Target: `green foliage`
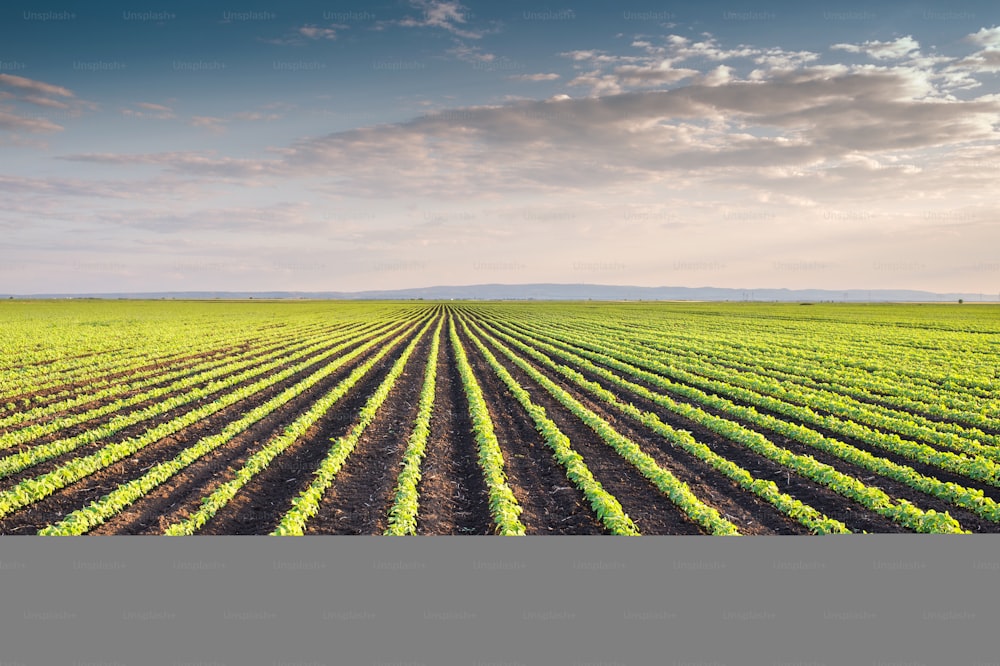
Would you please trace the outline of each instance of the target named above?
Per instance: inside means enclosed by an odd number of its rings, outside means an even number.
[[[480,387],[472,372],[466,353],[458,336],[453,317],[449,317],[449,336],[456,359],[473,426],[473,432],[478,448],[478,461],[483,471],[489,494],[489,507],[500,535],[525,535],[525,528],[518,518],[522,510],[506,481],[503,456],[494,432],[491,417]]]
[[[418,411],[404,454],[402,469],[398,477],[393,504],[390,508],[388,526],[384,534],[393,536],[412,535],[416,533],[419,502],[417,486],[421,478],[421,465],[425,455],[435,397],[437,368],[440,345],[440,336],[444,320],[441,316],[434,332],[424,375],[424,382],[419,400]]]
[[[161,461],[41,531],[45,534],[82,534],[95,528],[362,354],[373,355],[272,437],[167,533],[192,535],[351,390],[384,357],[421,327],[421,337],[434,327],[416,417],[409,432],[385,533],[414,534],[420,507],[418,489],[431,423],[445,320],[473,426],[472,434],[498,534],[524,534],[489,412],[466,354],[479,354],[534,425],[552,454],[610,533],[638,533],[617,500],[600,485],[570,441],[506,368],[513,363],[597,434],[708,533],[736,533],[736,528],[644,452],[647,442],[630,440],[576,399],[583,394],[616,416],[639,424],[682,455],[692,456],[817,534],[846,532],[847,528],[718,453],[662,414],[684,419],[910,529],[923,532],[962,532],[962,526],[948,513],[924,510],[879,487],[878,478],[888,479],[999,524],[1000,504],[980,488],[1000,485],[1000,317],[995,306],[824,304],[802,309],[781,304],[713,303],[356,303],[0,301],[0,479],[9,478],[0,494],[0,518],[13,514],[222,411],[296,377],[296,382],[168,459]],[[301,533],[356,442],[389,395],[398,376],[391,373],[361,411],[350,433],[332,443],[319,473],[282,521],[280,533]],[[847,473],[774,444],[782,438],[845,462],[856,472]],[[394,367],[401,373],[418,338],[413,337]],[[630,404],[630,395],[654,405],[655,413]]]
[[[327,455],[320,464],[313,481],[298,497],[292,500],[292,507],[284,516],[271,535],[288,536],[299,536],[304,534],[307,522],[318,513],[322,498],[365,431],[374,419],[379,409],[388,397],[395,383],[403,371],[414,350],[433,322],[429,320],[407,346],[376,390],[369,398],[360,412],[359,417],[348,434],[335,440]],[[390,345],[386,345],[376,356],[363,367],[365,372],[377,362],[389,351]],[[361,378],[364,373],[358,373],[355,382]]]

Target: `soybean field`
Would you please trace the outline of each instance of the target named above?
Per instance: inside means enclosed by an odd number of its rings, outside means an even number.
[[[560,534],[719,535],[1000,532],[1000,305],[923,304],[389,301],[12,301],[0,303],[0,534],[517,535]]]

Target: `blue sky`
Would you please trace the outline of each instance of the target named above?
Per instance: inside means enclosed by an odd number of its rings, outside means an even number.
[[[455,0],[403,0],[374,4],[338,2],[13,3],[0,13],[0,293],[178,290],[360,290],[443,284],[553,282],[741,287],[902,288],[994,293],[1000,288],[1000,120],[1000,13],[992,2],[868,3],[459,2]]]

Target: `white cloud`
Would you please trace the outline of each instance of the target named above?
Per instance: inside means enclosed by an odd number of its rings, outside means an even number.
[[[280,46],[300,46],[316,40],[334,40],[339,38],[341,32],[350,28],[350,25],[332,23],[327,25],[307,24],[300,26],[280,37],[270,38],[259,37],[257,41]]]
[[[964,58],[954,61],[945,71],[965,85],[960,87],[976,87],[981,83],[972,76],[976,74],[990,74],[1000,72],[1000,25],[990,28],[983,28],[979,31],[966,36],[965,41],[983,47],[982,49]]]
[[[195,127],[202,128],[214,133],[221,133],[225,132],[226,119],[220,117],[208,116],[194,116],[190,119],[189,124]]]
[[[703,76],[700,83],[707,86],[716,86],[725,84],[732,80],[732,68],[725,65],[720,65]]]
[[[756,78],[763,78],[771,72],[798,69],[818,59],[819,54],[808,51],[788,51],[779,47],[763,49],[746,45],[729,48],[722,46],[715,37],[706,33],[699,42],[676,34],[667,35],[659,45],[645,39],[632,41],[631,46],[640,50],[642,55],[611,54],[596,50],[579,50],[564,52],[559,55],[593,68],[571,80],[568,85],[590,87],[592,95],[613,94],[632,88],[666,87],[688,79],[699,79],[710,85],[737,79],[735,67],[724,63],[728,61],[751,61],[764,67],[755,74]],[[698,61],[721,63],[706,73]]]
[[[229,125],[234,121],[243,122],[268,122],[277,120],[283,117],[281,114],[273,113],[267,113],[256,111],[246,111],[229,114],[225,117],[211,116],[194,116],[190,119],[189,124],[195,127],[202,128],[214,133],[222,133],[226,132]]]
[[[34,117],[26,117],[11,112],[0,107],[0,130],[19,132],[40,133],[47,133],[61,131],[64,127],[44,118]]]
[[[71,109],[70,105],[62,101],[49,98],[38,95],[26,95],[21,98],[21,101],[39,106],[60,109]]]
[[[315,233],[321,230],[321,223],[312,213],[312,207],[307,203],[282,201],[260,207],[240,206],[213,208],[197,208],[166,213],[159,209],[136,209],[99,213],[96,217],[99,222],[125,228],[143,229],[165,234],[223,231],[230,232],[264,232],[272,236],[300,233]]]
[[[281,114],[256,112],[237,112],[228,117],[233,120],[245,122],[268,122],[277,120],[283,117]]]
[[[911,36],[904,36],[891,41],[870,40],[858,45],[841,43],[832,45],[830,49],[846,51],[852,53],[862,53],[879,60],[896,60],[905,58],[919,51],[921,45]]]
[[[125,154],[121,153],[87,153],[66,155],[59,158],[68,161],[124,166],[142,165],[147,166],[160,167],[177,174],[186,175],[214,176],[226,179],[248,179],[262,175],[280,175],[277,161],[260,160],[245,158],[219,157],[212,153],[189,152],[178,152]]]
[[[39,116],[19,110],[15,105],[22,104],[56,110],[64,117],[74,117],[80,115],[86,110],[93,110],[97,108],[97,104],[76,98],[73,92],[64,87],[29,78],[7,74],[0,74],[0,101],[6,102],[0,108],[0,130],[12,132],[49,133],[64,130],[63,126],[45,117]]]
[[[572,87],[578,86],[590,88],[592,96],[611,95],[622,93],[623,88],[618,76],[611,74],[603,74],[598,70],[594,70],[581,74],[575,77],[566,84]]]
[[[38,81],[19,76],[6,74],[0,74],[0,85],[44,95],[52,95],[62,97],[74,97],[74,94],[67,88]]]
[[[303,36],[309,39],[318,40],[322,39],[327,40],[334,40],[339,36],[339,32],[348,29],[350,26],[339,24],[331,24],[327,27],[308,24],[298,28],[298,34]]]
[[[538,82],[545,81],[551,81],[559,79],[561,75],[554,73],[535,73],[533,74],[523,74],[508,76],[507,79],[518,81]]]
[[[643,66],[627,65],[618,67],[613,70],[616,82],[624,87],[636,87],[657,86],[674,83],[696,76],[699,72],[697,70],[684,68],[679,69],[669,66],[669,62],[665,61],[655,66]]]
[[[203,154],[175,153],[130,156],[78,155],[67,159],[158,165],[178,173],[234,177],[265,175],[309,178],[328,191],[378,197],[436,196],[443,197],[469,196],[470,191],[493,197],[512,192],[549,192],[612,186],[622,182],[655,182],[680,175],[718,171],[789,167],[814,169],[851,154],[870,157],[901,150],[945,149],[999,139],[994,120],[1000,112],[998,101],[923,101],[913,98],[914,84],[905,73],[879,68],[857,71],[841,67],[805,68],[753,83],[731,80],[727,65],[714,68],[697,83],[669,90],[467,108],[429,114],[405,123],[369,127],[301,140],[263,160],[223,158]]]
[[[720,61],[739,58],[749,58],[761,53],[760,49],[740,44],[737,48],[725,48],[720,46],[716,38],[706,34],[704,40],[697,42],[692,42],[686,38],[672,39],[678,36],[672,35],[668,39],[669,53],[673,62],[697,58],[702,58],[714,61]]]
[[[447,54],[461,61],[472,63],[485,63],[494,61],[497,55],[483,51],[481,47],[467,44],[457,40],[455,46],[446,51]]]
[[[422,15],[418,17],[408,17],[398,21],[398,25],[406,27],[431,27],[443,29],[457,36],[470,39],[480,39],[485,33],[481,30],[477,30],[464,27],[467,23],[468,10],[457,0],[410,0],[409,4],[413,7],[422,11]]]
[[[1000,50],[994,50],[983,50],[969,56],[955,63],[950,69],[957,71],[965,70],[974,73],[995,73],[1000,72]]]
[[[965,39],[970,42],[981,46],[987,49],[1000,49],[1000,26],[996,26],[989,28],[981,28],[978,32],[967,35]]]
[[[876,61],[842,65],[812,52],[743,45],[728,48],[709,35],[636,39],[624,55],[585,49],[567,52],[566,91],[583,86],[585,95],[574,99],[562,92],[543,101],[514,101],[427,113],[410,120],[309,137],[242,159],[207,151],[135,154],[83,153],[61,158],[104,174],[119,168],[131,181],[0,177],[5,204],[0,223],[22,235],[15,223],[31,216],[99,249],[101,234],[171,252],[248,253],[247,265],[277,247],[346,251],[336,281],[345,284],[351,270],[372,281],[371,257],[410,257],[460,281],[510,276],[461,272],[460,262],[504,265],[507,258],[528,266],[518,279],[563,279],[573,259],[598,264],[623,258],[630,271],[610,279],[681,280],[670,264],[704,260],[732,267],[705,280],[756,280],[752,261],[791,266],[844,262],[830,280],[886,278],[847,264],[861,254],[867,262],[903,247],[920,261],[963,260],[962,247],[985,256],[997,240],[994,179],[1000,159],[1000,93],[976,94],[977,76],[997,65],[991,34],[979,32],[980,51],[964,57],[925,56],[911,37],[846,46]],[[482,63],[492,56],[436,22],[471,31],[468,15],[433,11],[417,22],[457,42],[451,55]],[[189,122],[214,131],[279,118],[276,108],[196,116]],[[33,103],[27,96],[72,105],[74,98],[5,83],[0,91],[0,104]],[[346,202],[372,217],[346,220],[323,217],[328,205]],[[37,121],[13,107],[0,106],[0,129]],[[140,101],[129,106],[134,114],[170,114],[172,106]],[[561,81],[557,74],[508,72],[511,81]],[[18,248],[53,237],[47,226],[32,237],[17,235]],[[433,280],[435,270],[373,279]],[[443,212],[430,218],[416,213],[429,202]],[[473,211],[473,217],[449,217],[448,211]],[[148,171],[154,180],[136,182],[135,174]],[[693,270],[684,280],[710,275]]]
[[[140,102],[135,104],[136,106],[145,110],[168,113],[172,113],[172,109],[167,106],[159,104],[146,102]]]
[[[140,180],[121,180],[88,178],[0,176],[0,191],[5,192],[8,203],[16,199],[30,207],[45,203],[53,204],[66,203],[63,198],[84,199],[107,199],[148,201],[161,199],[174,200],[180,195],[190,196],[203,193],[203,187],[195,180],[185,180],[170,176],[163,176]],[[77,203],[73,202],[68,206],[75,207]]]
[[[125,108],[121,110],[122,115],[129,118],[139,118],[161,120],[168,120],[175,119],[176,115],[174,111],[171,107],[161,104],[146,102],[138,102],[133,105],[138,109]]]
[[[787,51],[777,47],[764,50],[753,58],[754,62],[772,69],[795,69],[815,61],[819,58],[819,54],[808,51]]]
[[[577,62],[585,62],[592,66],[596,66],[610,64],[648,62],[648,58],[637,56],[615,55],[598,50],[575,50],[558,54]]]

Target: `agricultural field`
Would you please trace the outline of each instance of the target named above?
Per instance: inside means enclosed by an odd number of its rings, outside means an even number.
[[[0,534],[272,534],[497,534],[742,535],[916,532],[959,533],[1000,532],[1000,308],[992,305],[687,303],[80,301],[0,302]]]

